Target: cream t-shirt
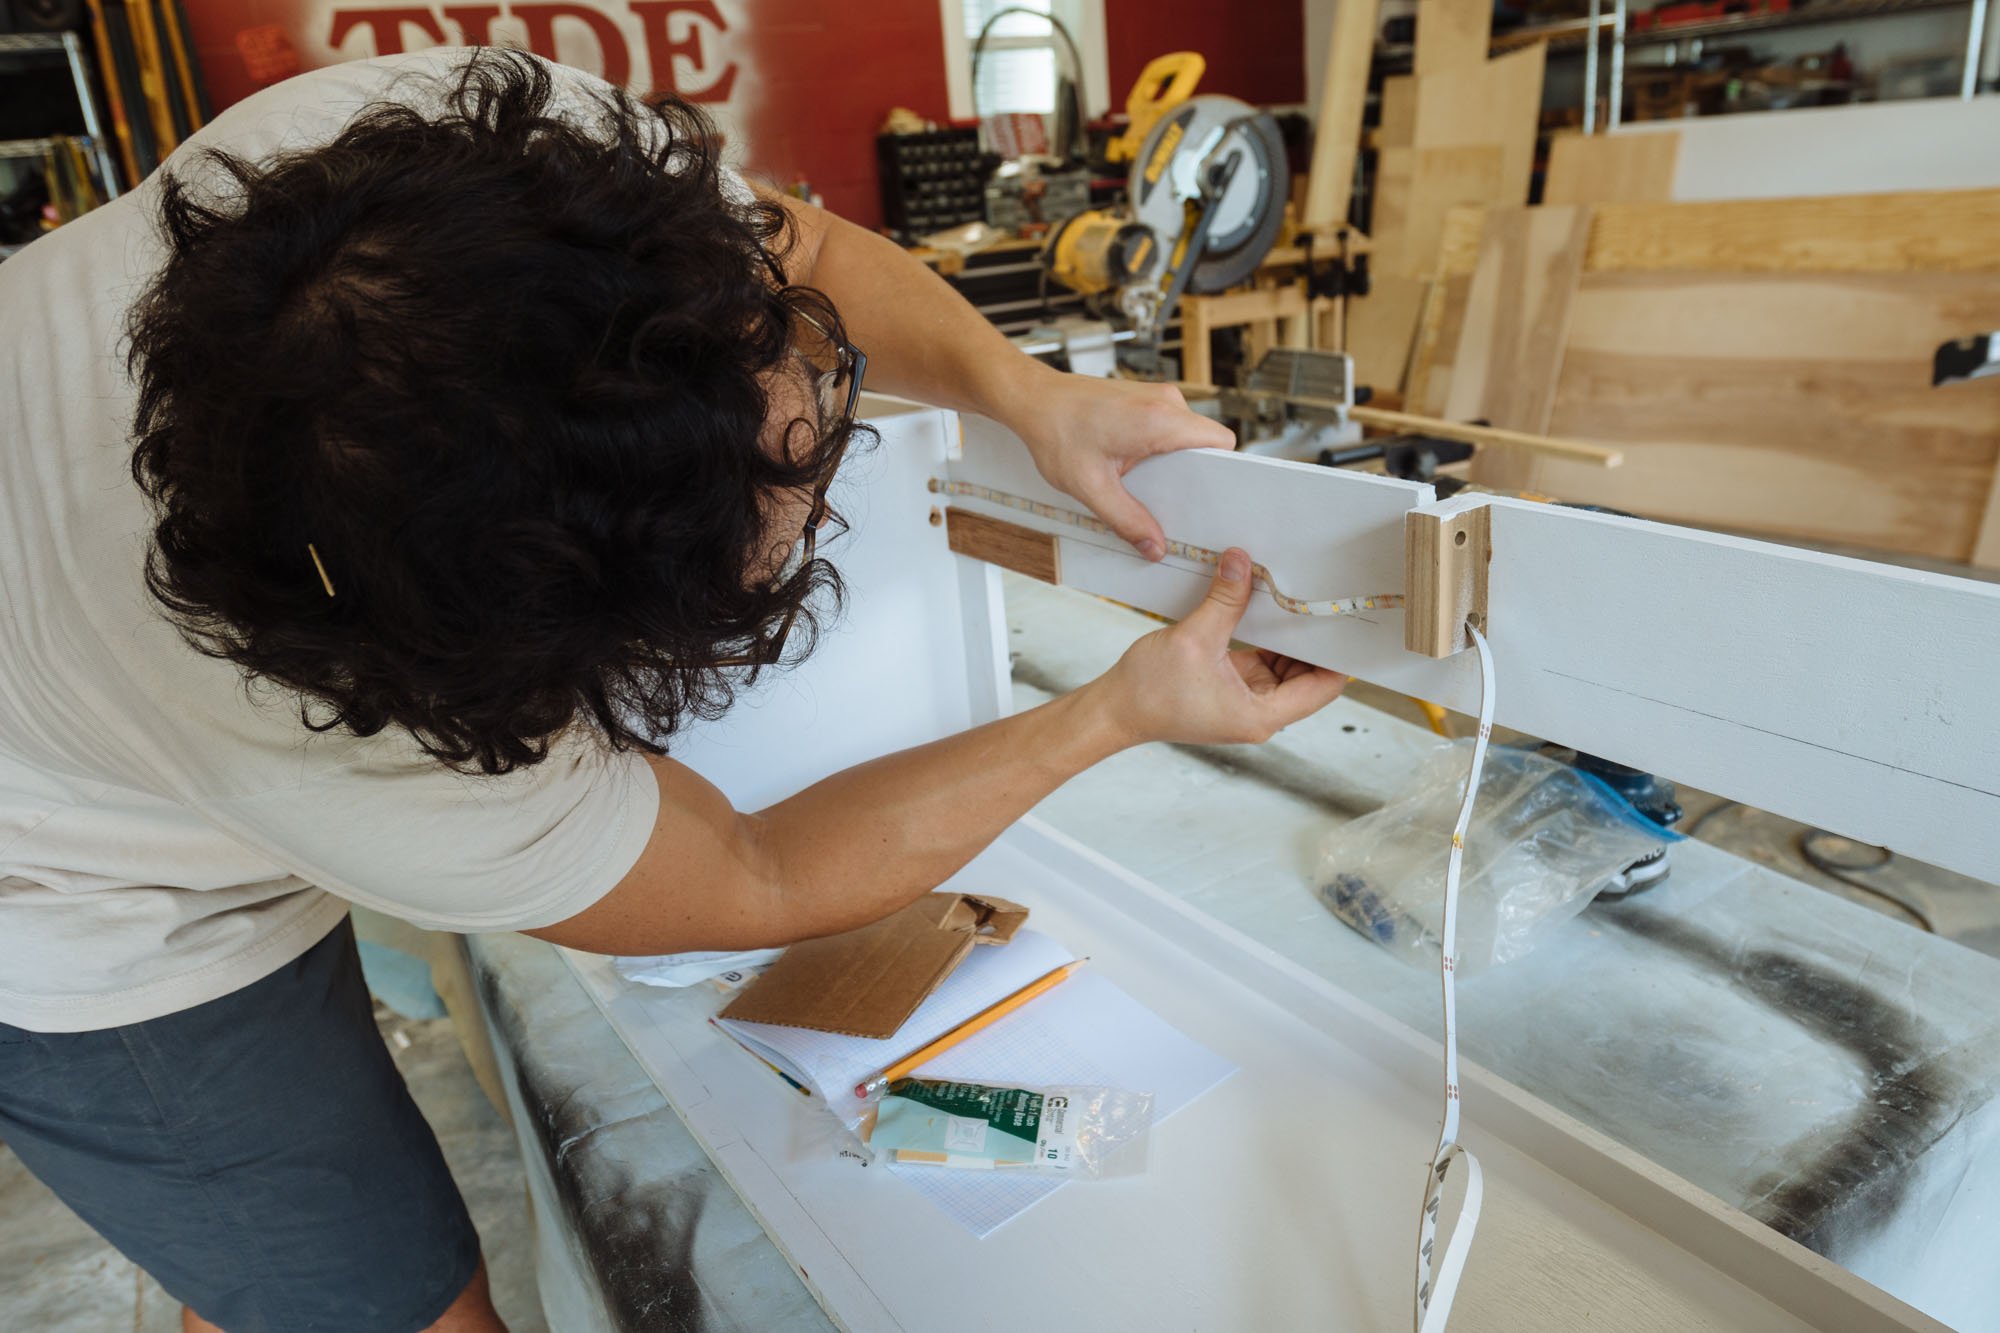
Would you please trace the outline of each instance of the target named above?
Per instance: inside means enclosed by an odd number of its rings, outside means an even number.
[[[42,1032],[91,1030],[142,1021],[214,999],[263,977],[319,941],[355,902],[440,930],[489,931],[543,927],[579,912],[608,892],[636,861],[652,830],[659,794],[647,763],[580,734],[564,739],[543,764],[501,777],[464,776],[441,767],[400,731],[367,738],[304,729],[293,696],[269,686],[247,686],[234,666],[190,650],[147,594],[141,577],[151,514],[129,471],[135,393],[122,356],[126,309],[165,258],[154,224],[158,174],[144,187],[38,240],[0,266],[0,1022]],[[168,167],[185,166],[202,147],[221,146],[251,158],[329,140],[366,102],[435,96],[421,76],[447,70],[464,52],[432,51],[336,66],[294,78],[230,108],[177,152]],[[570,94],[597,83],[581,72],[551,67]]]

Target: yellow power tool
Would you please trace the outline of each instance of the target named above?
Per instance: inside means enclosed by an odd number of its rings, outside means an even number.
[[[1217,95],[1191,96],[1205,66],[1199,54],[1181,51],[1150,62],[1127,101],[1132,124],[1107,152],[1113,160],[1131,160],[1125,201],[1115,208],[1093,209],[1073,216],[1054,228],[1041,255],[1052,280],[1085,296],[1107,298],[1132,326],[1137,357],[1156,360],[1159,338],[1182,294],[1218,292],[1246,280],[1273,244],[1281,228],[1289,178],[1283,144],[1273,118],[1236,99]]]

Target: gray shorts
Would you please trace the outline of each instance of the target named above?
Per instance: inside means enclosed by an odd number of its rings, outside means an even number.
[[[84,1033],[41,1034],[0,1024],[0,1136],[28,1168],[96,1230],[180,1301],[231,1333],[279,1330],[404,1333],[431,1325],[471,1281],[480,1260],[477,1235],[428,1125],[414,1104],[375,1027],[350,925],[345,919],[326,939],[276,972],[228,996],[148,1022]]]

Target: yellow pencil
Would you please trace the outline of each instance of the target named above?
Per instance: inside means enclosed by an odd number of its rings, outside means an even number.
[[[856,1086],[856,1098],[867,1098],[875,1090],[908,1073],[985,1028],[1065,980],[1088,961],[1087,957],[1062,965],[1004,998],[945,1034]]]

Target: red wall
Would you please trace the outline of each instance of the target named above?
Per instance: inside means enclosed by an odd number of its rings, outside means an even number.
[[[868,227],[881,221],[872,140],[888,110],[901,104],[940,121],[948,109],[938,0],[871,0],[863,7],[819,0],[336,0],[189,0],[190,22],[213,102],[219,109],[299,69],[447,43],[523,40],[530,50],[596,72],[641,92],[667,88],[700,103],[717,118],[748,168],[783,185],[803,175],[833,210]]]
[[[1196,93],[1228,94],[1258,105],[1302,102],[1306,95],[1304,61],[1304,4],[1267,0],[1105,0],[1109,89],[1115,111],[1122,112],[1131,86],[1149,60],[1170,51],[1193,50],[1205,56],[1206,70]]]
[[[803,175],[833,210],[868,227],[881,221],[872,141],[890,107],[901,105],[941,121],[948,111],[939,0],[869,0],[860,4],[820,0],[188,0],[191,24],[212,98],[221,107],[297,69],[436,44],[511,40],[643,91],[667,88],[702,104],[720,121],[742,160],[754,171],[784,185]],[[1200,90],[1265,103],[1303,100],[1303,5],[1282,0],[1105,0],[1112,110],[1122,110],[1126,93],[1146,61],[1169,50],[1193,49],[1208,59]]]
[[[786,184],[802,173],[832,210],[867,227],[881,223],[874,141],[889,109],[901,105],[942,123],[948,108],[940,8],[936,0],[870,0],[864,5],[843,5],[821,0],[759,0],[755,12],[754,44],[763,74],[763,95],[744,129],[752,160],[761,169]]]

